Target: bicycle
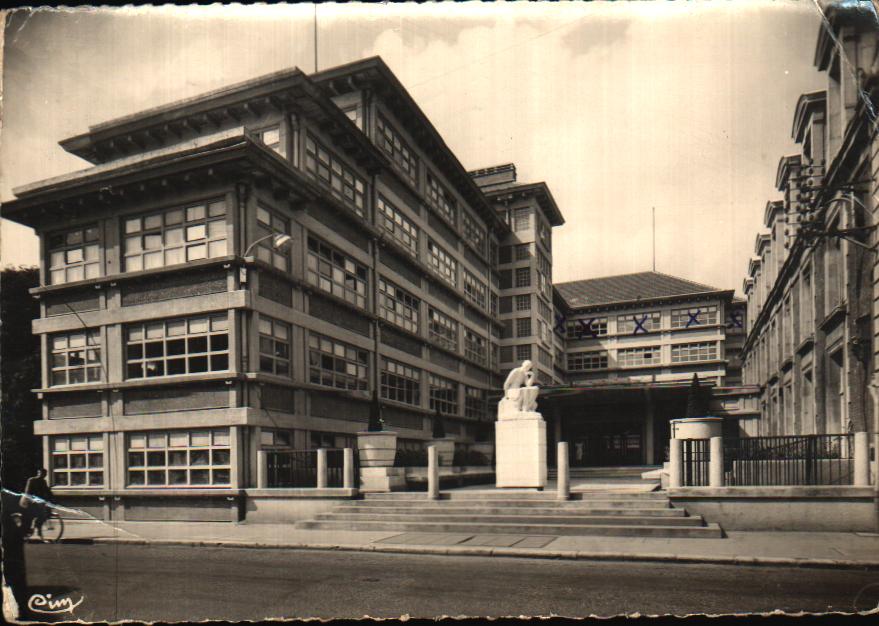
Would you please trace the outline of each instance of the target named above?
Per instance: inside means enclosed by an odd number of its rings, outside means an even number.
[[[56,511],[52,510],[42,522],[38,522],[34,517],[25,534],[26,539],[31,538],[35,531],[43,543],[57,543],[62,539],[64,527],[63,518]],[[25,521],[22,513],[12,513],[12,518],[15,524],[20,527],[25,526]]]

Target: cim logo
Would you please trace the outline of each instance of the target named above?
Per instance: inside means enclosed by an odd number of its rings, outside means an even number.
[[[74,609],[84,601],[84,597],[82,597],[75,603],[71,597],[52,598],[52,594],[34,594],[29,599],[27,604],[29,610],[40,613],[49,614],[58,614],[66,612],[73,614]]]

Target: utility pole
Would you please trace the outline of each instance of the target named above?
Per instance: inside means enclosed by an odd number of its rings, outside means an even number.
[[[652,268],[655,273],[656,269],[656,239],[655,235],[656,233],[655,226],[656,228],[655,215],[655,207],[652,207],[652,264]]]
[[[317,12],[318,6],[316,1],[313,6],[314,6],[314,18],[313,22],[314,40],[314,72],[317,73],[318,69],[318,33],[317,16]]]

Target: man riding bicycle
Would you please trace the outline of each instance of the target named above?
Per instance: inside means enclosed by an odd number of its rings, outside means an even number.
[[[20,499],[19,503],[28,522],[24,527],[31,531],[35,530],[41,527],[51,513],[51,507],[53,500],[53,494],[46,480],[47,470],[41,467],[35,476],[28,478],[23,494]]]

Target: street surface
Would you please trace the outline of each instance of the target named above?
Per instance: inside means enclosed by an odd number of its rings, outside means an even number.
[[[400,617],[531,615],[596,616],[638,613],[650,615],[668,614],[764,612],[776,609],[812,612],[868,610],[879,605],[879,572],[823,569],[671,564],[606,563],[577,561],[292,550],[123,545],[29,544],[26,549],[29,592],[80,601],[71,618],[92,621],[131,619],[142,621],[168,621],[212,619],[249,620],[276,617]],[[71,620],[69,612],[58,616]]]

